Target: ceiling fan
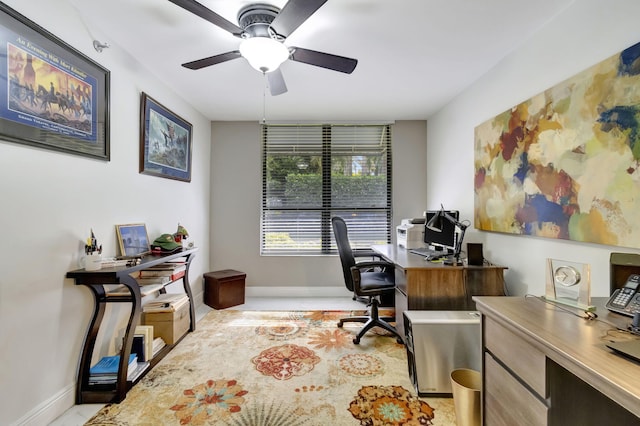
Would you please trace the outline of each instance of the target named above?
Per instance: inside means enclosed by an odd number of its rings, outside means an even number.
[[[349,74],[355,69],[358,60],[322,52],[292,46],[286,47],[283,42],[303,23],[328,0],[289,0],[282,9],[268,4],[249,4],[238,11],[238,26],[194,0],[168,0],[173,3],[242,39],[239,49],[182,64],[184,67],[195,70],[239,58],[244,56],[253,67],[267,76],[271,93],[275,96],[286,92],[287,88],[279,65],[287,59]]]

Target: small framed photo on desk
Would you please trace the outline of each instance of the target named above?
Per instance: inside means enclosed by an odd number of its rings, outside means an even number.
[[[151,250],[148,236],[145,224],[142,223],[138,224],[116,225],[116,232],[121,256],[141,256],[150,252]]]

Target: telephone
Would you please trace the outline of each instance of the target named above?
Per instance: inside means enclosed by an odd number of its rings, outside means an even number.
[[[606,304],[606,308],[614,312],[633,317],[635,313],[640,312],[640,293],[638,293],[640,285],[640,274],[632,274],[629,277],[623,287],[615,290]]]

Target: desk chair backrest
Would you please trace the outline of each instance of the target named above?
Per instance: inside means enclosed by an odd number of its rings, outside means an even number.
[[[347,287],[349,291],[354,291],[354,287],[351,269],[356,263],[355,259],[348,237],[348,232],[345,220],[338,216],[334,216],[331,220],[335,238],[341,263],[346,287]]]

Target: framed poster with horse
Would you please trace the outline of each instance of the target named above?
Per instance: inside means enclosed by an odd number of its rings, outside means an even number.
[[[141,95],[140,154],[140,173],[166,178],[190,182],[191,178],[192,136],[192,125],[142,91]]]
[[[110,157],[109,134],[109,96],[110,72],[24,16],[0,2],[0,81],[4,82],[0,87],[0,140],[19,143],[108,161]]]

